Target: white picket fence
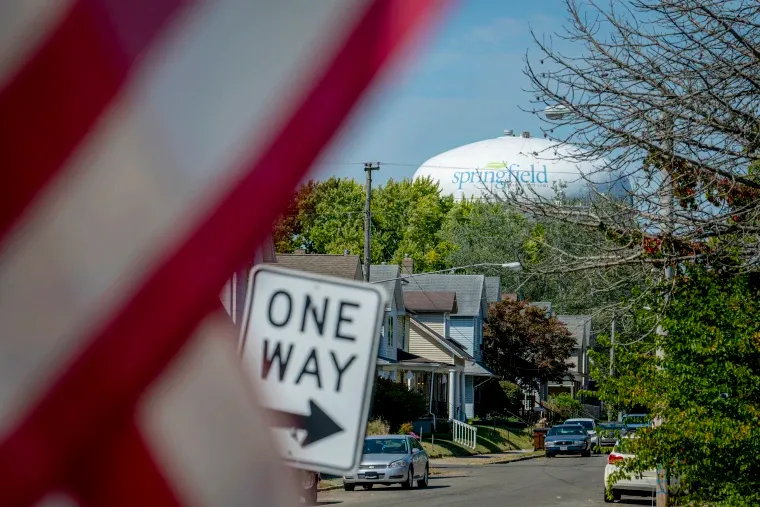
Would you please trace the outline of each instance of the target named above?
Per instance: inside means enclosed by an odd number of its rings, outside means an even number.
[[[472,449],[476,449],[477,439],[477,428],[473,426],[453,419],[452,424],[453,441],[460,444],[468,447]]]

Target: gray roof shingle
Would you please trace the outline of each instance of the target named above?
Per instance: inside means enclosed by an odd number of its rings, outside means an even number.
[[[386,309],[389,309],[395,294],[397,305],[403,309],[403,295],[400,280],[398,280],[400,273],[400,267],[397,265],[376,265],[374,264],[370,266],[370,282],[380,286],[385,290],[388,299],[386,305]]]
[[[402,283],[403,291],[450,292],[456,292],[458,309],[457,316],[475,316],[480,314],[481,310],[487,311],[487,307],[485,291],[485,277],[481,275],[433,274],[429,275],[417,275],[404,278],[407,283]]]
[[[578,347],[582,347],[585,338],[586,345],[588,345],[591,337],[591,315],[556,315],[557,319],[565,324],[568,330],[575,339]]]
[[[358,255],[305,254],[276,254],[276,264],[281,267],[285,268],[337,277],[358,280],[362,280],[362,274],[360,258]]]
[[[488,304],[492,303],[497,302],[501,300],[501,281],[500,277],[496,276],[488,276],[490,277],[485,277],[486,293]]]

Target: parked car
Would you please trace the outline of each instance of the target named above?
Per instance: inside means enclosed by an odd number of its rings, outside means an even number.
[[[651,418],[646,414],[629,414],[622,417],[622,422],[626,429],[628,433],[634,432],[640,428],[649,426],[651,423]]]
[[[627,432],[624,424],[620,422],[601,422],[597,424],[597,433],[600,447],[613,447],[617,442],[619,438],[625,436]]]
[[[415,438],[407,435],[380,435],[365,438],[363,454],[358,472],[355,476],[343,476],[343,482],[345,491],[353,491],[357,485],[361,485],[364,489],[370,489],[376,484],[388,485],[399,484],[405,489],[411,489],[416,481],[419,488],[427,487],[429,478],[429,458],[419,441]]]
[[[550,458],[559,455],[571,455],[576,454],[585,457],[590,457],[592,448],[590,436],[583,426],[576,424],[562,424],[551,428],[548,432],[544,443],[546,456]]]
[[[635,457],[631,449],[631,444],[633,437],[628,436],[620,439],[613,449],[608,458],[608,463],[605,468],[604,474],[605,488],[605,502],[609,503],[620,500],[622,495],[635,496],[646,496],[650,497],[655,494],[657,485],[657,477],[655,469],[644,472],[641,476],[619,481],[612,485],[611,490],[611,498],[608,497],[608,480],[611,474],[618,470],[623,461]]]
[[[598,439],[596,423],[593,418],[575,418],[566,420],[563,424],[578,424],[584,427],[589,434],[591,442],[591,449],[593,450],[599,443]]]

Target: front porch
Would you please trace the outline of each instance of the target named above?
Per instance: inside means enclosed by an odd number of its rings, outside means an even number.
[[[452,420],[450,419],[465,420],[464,401],[464,373],[462,367],[452,364],[428,359],[399,350],[396,366],[398,372],[397,377],[398,381],[406,382],[408,388],[424,394],[429,417],[433,416],[437,419]]]

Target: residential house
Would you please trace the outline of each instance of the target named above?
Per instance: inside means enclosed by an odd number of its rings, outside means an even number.
[[[235,324],[240,325],[243,318],[246,297],[251,270],[254,265],[263,263],[274,262],[276,257],[274,243],[270,236],[253,254],[251,262],[237,270],[225,284],[220,295],[223,306]]]
[[[487,305],[488,304],[496,303],[502,300],[501,285],[501,278],[497,276],[485,276],[486,294]]]
[[[547,387],[547,394],[550,395],[566,392],[574,396],[582,388],[588,384],[589,380],[589,363],[588,350],[592,346],[591,327],[591,315],[556,315],[557,319],[565,324],[576,342],[568,362],[573,364],[568,373],[561,382],[549,383]]]
[[[403,380],[397,372],[398,366],[397,349],[405,350],[409,329],[409,323],[404,303],[404,298],[401,286],[400,267],[396,265],[370,265],[370,283],[378,284],[385,290],[387,298],[378,354],[378,375],[399,381]]]
[[[274,263],[278,266],[289,269],[361,281],[363,278],[362,264],[359,255],[337,254],[300,254],[302,253],[289,254],[277,253],[273,260],[267,262]]]
[[[496,376],[482,363],[483,343],[483,324],[488,312],[488,301],[485,277],[481,275],[464,275],[432,274],[410,276],[405,279],[407,283],[403,285],[404,292],[418,292],[429,295],[440,292],[456,293],[457,311],[419,314],[415,318],[427,326],[433,328],[446,339],[450,339],[459,344],[469,357],[465,358],[465,366],[461,382],[461,390],[464,396],[463,418],[474,418],[480,394],[478,387],[489,377]]]
[[[452,313],[456,315],[458,307],[456,292],[403,291],[404,301],[407,312],[411,314],[409,318],[409,332],[406,347],[397,351],[398,367],[411,389],[416,389],[425,394],[429,412],[438,417],[460,420],[465,420],[465,396],[464,373],[467,362],[474,360],[461,343],[446,336],[446,327]]]

